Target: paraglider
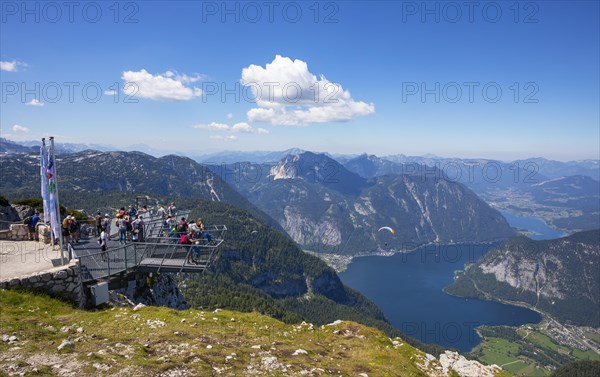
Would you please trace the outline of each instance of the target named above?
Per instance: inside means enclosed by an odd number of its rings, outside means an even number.
[[[255,234],[259,232],[257,230],[253,230],[251,233],[251,234]]]
[[[383,230],[387,230],[388,231],[392,233],[390,234],[395,234],[394,228],[393,230],[391,227],[385,226],[380,228],[379,228],[378,232]]]

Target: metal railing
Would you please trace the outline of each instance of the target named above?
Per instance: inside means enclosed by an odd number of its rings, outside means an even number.
[[[206,227],[204,233],[205,237],[192,244],[180,244],[178,238],[159,236],[146,237],[145,242],[133,242],[114,248],[110,248],[104,252],[100,250],[100,246],[92,248],[79,249],[69,244],[68,248],[70,255],[79,260],[83,282],[86,282],[106,278],[118,274],[136,269],[141,269],[159,272],[202,272],[209,267],[215,252],[224,240],[224,233],[227,229],[226,225],[212,225]],[[151,234],[161,231],[163,227],[162,222],[153,223],[145,224],[145,230]]]
[[[9,230],[11,225],[16,224],[23,224],[23,221],[12,222],[8,221],[0,221],[0,231],[7,230]]]

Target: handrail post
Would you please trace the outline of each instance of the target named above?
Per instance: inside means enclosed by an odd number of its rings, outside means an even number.
[[[107,249],[107,263],[108,275],[106,276],[110,276],[111,275],[110,272],[110,254]]]

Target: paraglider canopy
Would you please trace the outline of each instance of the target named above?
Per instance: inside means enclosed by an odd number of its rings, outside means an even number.
[[[395,234],[394,228],[393,230],[391,227],[385,226],[380,228],[379,228],[378,232],[384,230],[386,230],[392,233],[393,234]]]

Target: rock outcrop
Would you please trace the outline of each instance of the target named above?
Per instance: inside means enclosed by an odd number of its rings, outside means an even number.
[[[110,300],[113,305],[120,306],[126,305],[133,306],[140,303],[148,306],[161,306],[181,310],[190,308],[189,307],[178,287],[174,275],[168,274],[161,274],[151,273],[147,274],[141,273],[136,273],[135,278],[129,281],[127,288],[122,288],[110,292]]]
[[[445,351],[445,353],[440,355],[439,362],[443,369],[444,376],[449,376],[452,370],[462,377],[493,377],[503,369],[496,365],[486,366],[476,361],[467,359],[456,352],[449,351]]]

